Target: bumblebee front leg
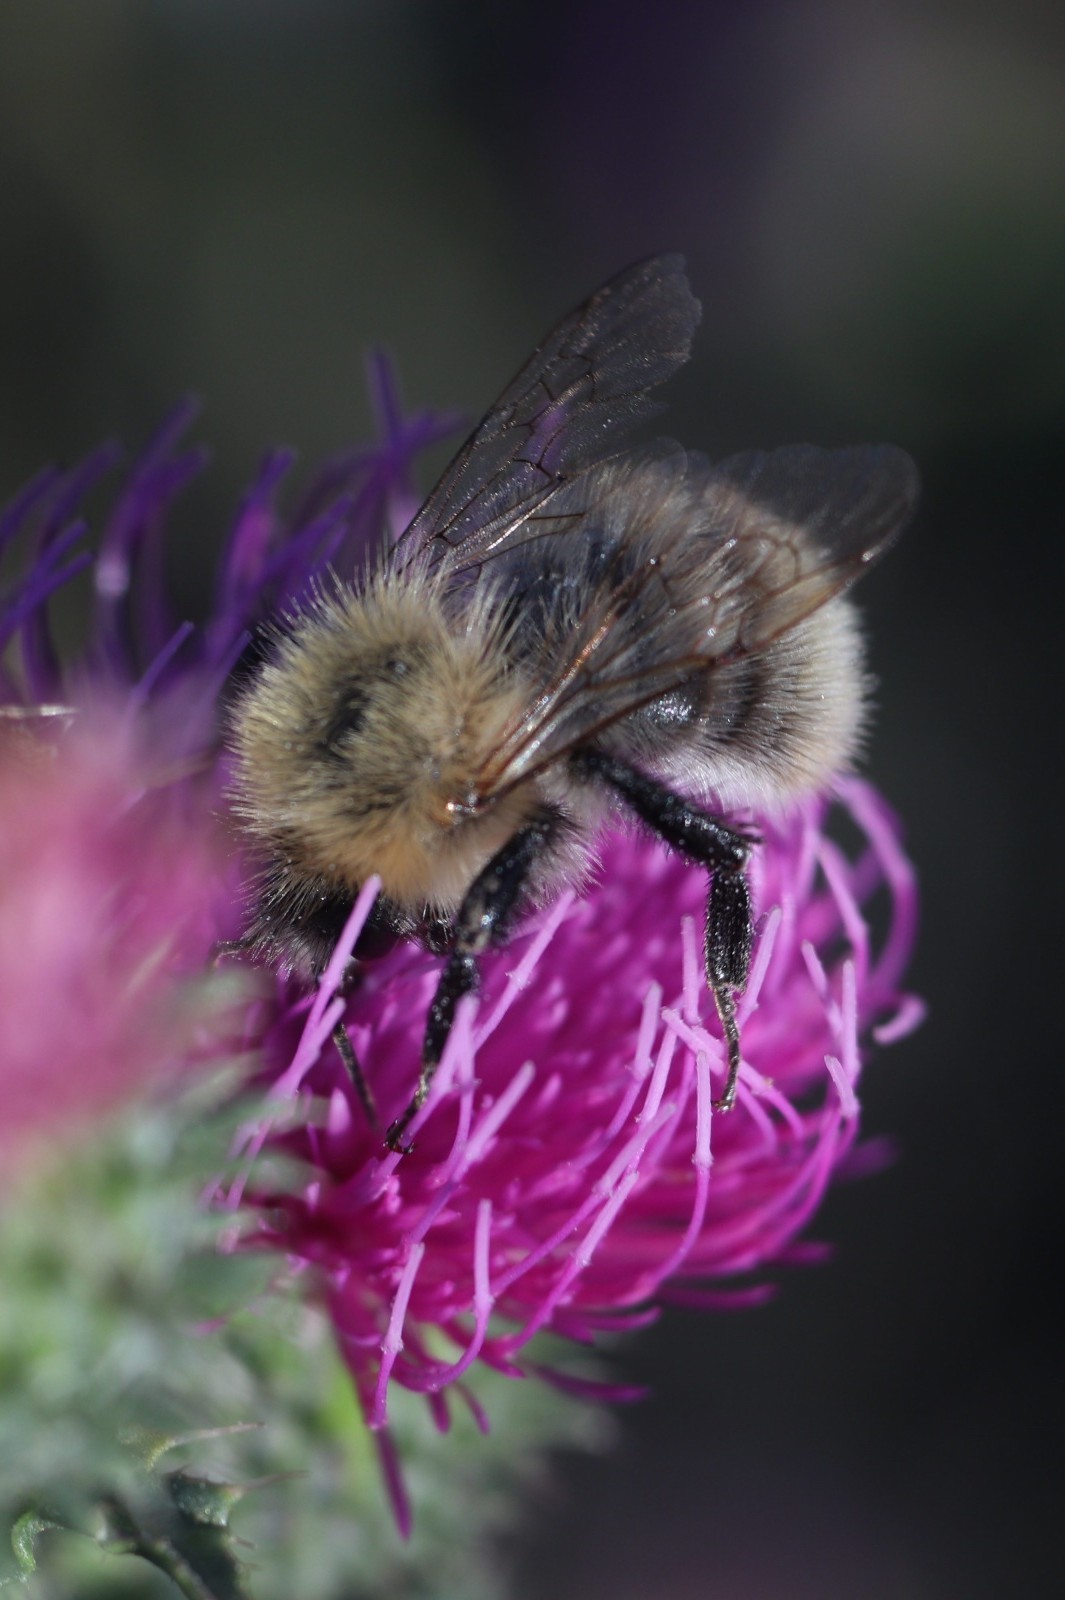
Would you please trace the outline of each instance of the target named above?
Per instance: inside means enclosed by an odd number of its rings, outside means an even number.
[[[389,1129],[385,1140],[391,1150],[407,1154],[412,1147],[404,1143],[403,1135],[424,1103],[452,1028],[458,1002],[479,985],[478,956],[491,945],[505,938],[527,882],[530,868],[558,830],[557,817],[546,813],[520,830],[498,851],[476,877],[455,916],[452,948],[428,1014],[419,1080],[411,1103]]]
[[[339,1020],[331,1032],[332,1041],[357,1093],[372,1132],[377,1133],[380,1127],[373,1092],[363,1072],[343,1022]],[[214,963],[231,956],[250,956],[254,954],[256,943],[254,936],[247,936],[234,940],[219,941],[214,947],[211,958]],[[324,967],[323,962],[316,965],[313,975],[316,983],[320,981]]]
[[[338,1054],[353,1083],[372,1132],[377,1135],[380,1126],[373,1092],[363,1072],[343,1020],[339,1020],[333,1028],[331,1037]]]
[[[656,780],[600,751],[586,748],[573,757],[576,769],[607,784],[665,843],[711,871],[705,931],[705,975],[720,1019],[727,1052],[728,1072],[723,1094],[713,1102],[714,1109],[727,1111],[734,1105],[741,1054],[734,996],[746,987],[753,942],[751,903],[745,870],[754,838],[721,822]]]

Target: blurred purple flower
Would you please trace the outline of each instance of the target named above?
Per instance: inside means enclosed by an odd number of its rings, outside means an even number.
[[[414,455],[454,427],[430,415],[402,418],[387,366],[378,359],[370,371],[384,439],[327,464],[287,516],[277,506],[278,489],[293,457],[284,451],[266,455],[222,545],[214,606],[199,630],[170,616],[163,579],[163,545],[171,502],[205,465],[203,450],[178,448],[197,408],[187,401],[169,418],[122,485],[91,553],[81,504],[122,458],[116,446],[103,446],[68,472],[45,469],[0,512],[0,768],[0,1084],[4,1107],[0,1141],[6,1160],[28,1132],[55,1137],[83,1118],[151,1089],[190,1045],[189,1027],[177,1028],[184,979],[207,968],[220,933],[234,931],[242,903],[238,864],[222,827],[219,695],[260,618],[297,595],[329,563],[355,569],[389,522],[414,509],[409,472]],[[89,620],[81,653],[61,652],[53,639],[48,604],[57,590],[87,583]]]
[[[36,1140],[70,1139],[90,1119],[161,1087],[166,1073],[178,1071],[193,1039],[192,1014],[182,1002],[181,976],[202,972],[214,938],[211,886],[224,880],[221,842],[209,812],[193,814],[173,787],[151,788],[128,724],[116,714],[56,731],[57,718],[12,718],[10,708],[0,723],[0,1071],[0,1154],[6,1167],[30,1153]]]
[[[268,1141],[300,1156],[303,1181],[281,1192],[264,1189],[252,1162],[238,1196],[259,1206],[247,1245],[281,1249],[327,1305],[368,1421],[376,1428],[402,1521],[402,1492],[385,1427],[391,1382],[424,1394],[443,1427],[450,1385],[481,1415],[462,1379],[476,1361],[515,1375],[530,1369],[525,1346],[541,1329],[587,1344],[603,1331],[642,1325],[669,1299],[716,1308],[760,1301],[767,1288],[736,1279],[812,1253],[797,1241],[831,1179],[869,1165],[877,1152],[857,1147],[859,1074],[870,1040],[890,1041],[916,1024],[921,1008],[899,989],[917,919],[914,883],[893,816],[863,782],[841,782],[839,815],[858,840],[849,856],[823,831],[829,802],[812,802],[783,820],[754,819],[765,840],[752,865],[759,930],[750,985],[740,1008],[745,1063],[736,1110],[714,1117],[710,1105],[725,1062],[699,953],[706,875],[639,837],[618,834],[603,842],[601,881],[581,899],[565,897],[486,961],[480,1004],[465,1003],[406,1157],[387,1152],[369,1126],[328,1036],[342,1011],[386,1122],[409,1102],[439,963],[411,945],[363,968],[345,1000],[332,994],[375,889],[367,884],[319,994],[308,997],[281,979],[247,1019],[277,1113],[246,1135],[252,1155]],[[104,450],[68,474],[44,473],[0,517],[0,551],[17,533],[30,541],[24,575],[0,597],[0,646],[18,645],[0,679],[0,707],[69,704],[78,710],[36,792],[22,759],[0,789],[4,887],[0,926],[0,982],[18,994],[4,1021],[27,1085],[37,1062],[49,1083],[68,1074],[71,1041],[116,1061],[115,1088],[159,1037],[135,1004],[137,963],[168,928],[202,966],[211,940],[235,932],[243,890],[238,859],[220,868],[212,838],[225,782],[217,700],[260,619],[297,598],[327,565],[348,576],[413,511],[412,461],[451,424],[401,414],[386,366],[372,368],[382,440],[326,466],[289,514],[277,504],[290,456],[266,457],[222,547],[214,606],[198,630],[170,618],[162,578],[162,545],[170,503],[203,464],[199,451],[176,452],[191,410],[176,412],[130,475],[104,528],[96,557],[81,552],[80,501],[115,460]],[[85,571],[91,579],[92,622],[82,657],[63,663],[48,632],[48,597]],[[572,1390],[618,1394],[555,1372],[544,1374]],[[886,931],[874,942],[863,909],[875,900]],[[20,946],[27,918],[39,932]]]

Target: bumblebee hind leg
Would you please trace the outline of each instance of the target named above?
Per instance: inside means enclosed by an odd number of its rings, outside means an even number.
[[[752,917],[748,880],[743,870],[725,870],[719,867],[713,871],[709,890],[705,932],[705,968],[708,982],[721,1023],[728,1056],[728,1073],[723,1093],[712,1105],[715,1110],[729,1111],[734,1104],[741,1057],[735,997],[746,988],[753,942]]]
[[[745,869],[755,838],[715,818],[659,781],[594,748],[585,748],[573,758],[577,772],[600,781],[615,792],[636,815],[666,843],[691,860],[708,868],[711,874],[705,929],[705,976],[721,1022],[728,1062],[726,1084],[720,1097],[712,1103],[715,1110],[727,1111],[734,1105],[741,1055],[735,996],[746,987],[753,944],[751,901]]]

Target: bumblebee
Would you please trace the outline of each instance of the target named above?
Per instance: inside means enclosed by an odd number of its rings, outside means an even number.
[[[679,256],[661,256],[627,268],[556,326],[468,438],[406,530],[355,587],[335,582],[284,622],[233,712],[234,805],[264,864],[243,946],[254,958],[315,979],[321,975],[361,885],[374,873],[383,885],[368,938],[414,938],[445,956],[411,1102],[386,1133],[395,1150],[427,1094],[461,998],[477,987],[479,955],[507,937],[524,911],[587,879],[598,833],[621,818],[634,818],[709,874],[704,967],[725,1039],[728,1072],[715,1108],[733,1106],[741,1057],[735,1002],[747,979],[753,937],[746,865],[757,838],[728,819],[738,810],[776,808],[826,785],[852,761],[864,726],[866,691],[861,635],[847,590],[891,545],[912,514],[918,483],[910,457],[889,445],[827,450],[805,445],[739,454],[716,464],[669,441],[626,447],[627,429],[658,408],[653,392],[687,360],[700,313]],[[334,1036],[372,1116],[373,1100],[342,1024]]]

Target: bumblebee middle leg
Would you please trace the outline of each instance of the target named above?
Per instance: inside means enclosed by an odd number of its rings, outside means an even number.
[[[734,996],[746,987],[753,942],[750,894],[745,870],[755,838],[728,826],[662,783],[593,747],[579,751],[573,759],[576,771],[607,784],[665,843],[711,872],[705,928],[705,974],[722,1026],[728,1061],[728,1074],[722,1095],[713,1103],[716,1110],[729,1110],[734,1105],[741,1054]]]
[[[385,1141],[391,1150],[407,1154],[412,1147],[404,1143],[404,1133],[425,1101],[452,1028],[459,1000],[477,988],[479,977],[477,957],[491,945],[506,938],[533,864],[558,832],[558,817],[547,812],[520,830],[500,848],[474,880],[455,916],[451,951],[429,1010],[419,1079],[410,1104],[388,1130]]]

